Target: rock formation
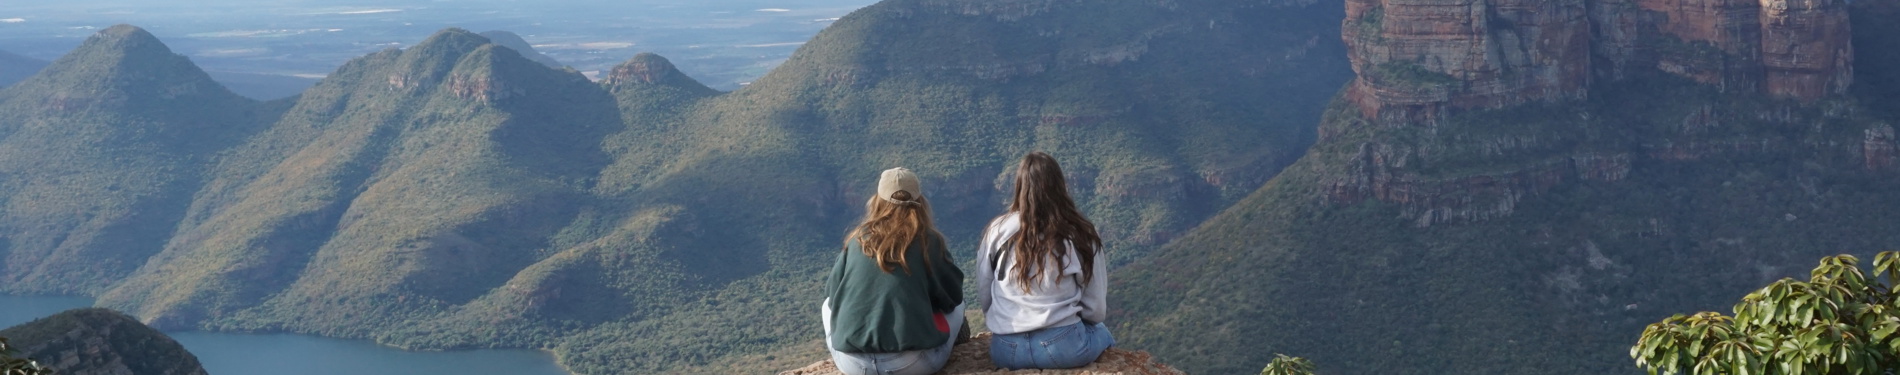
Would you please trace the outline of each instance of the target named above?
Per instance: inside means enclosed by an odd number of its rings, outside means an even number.
[[[1852,51],[1845,1],[1839,0],[1598,0],[1349,0],[1342,33],[1358,78],[1348,90],[1349,97],[1368,117],[1390,122],[1431,122],[1453,110],[1502,107],[1530,101],[1568,99],[1584,96],[1593,77],[1622,78],[1629,69],[1652,68],[1732,90],[1765,92],[1771,95],[1808,101],[1843,93],[1852,80]]]
[[[1845,92],[1852,80],[1852,60],[1851,31],[1848,17],[1846,0],[1763,0],[1760,17],[1762,58],[1766,71],[1764,87],[1770,94],[1807,99]]]
[[[936,374],[944,375],[987,374],[1050,374],[1073,375],[1185,375],[1181,371],[1155,361],[1147,352],[1110,348],[1094,363],[1080,368],[1059,370],[1008,370],[995,367],[988,357],[990,333],[977,334],[971,341],[955,347],[945,368]],[[831,360],[824,360],[802,368],[781,372],[777,375],[841,375]]]
[[[1494,108],[1536,99],[1582,96],[1589,81],[1590,28],[1584,0],[1531,1],[1517,0],[1350,0],[1342,30],[1358,80],[1349,88],[1349,95],[1370,115],[1393,119],[1430,119],[1450,108]]]

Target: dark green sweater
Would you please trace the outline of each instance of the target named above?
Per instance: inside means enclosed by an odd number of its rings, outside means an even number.
[[[909,271],[897,266],[891,273],[885,273],[873,258],[864,254],[861,243],[851,240],[839,255],[826,284],[832,313],[832,349],[849,353],[886,353],[935,348],[946,342],[952,333],[947,331],[938,313],[946,313],[963,302],[963,274],[950,256],[942,238],[934,233],[917,238],[906,250]],[[923,249],[926,245],[932,250],[926,263]]]

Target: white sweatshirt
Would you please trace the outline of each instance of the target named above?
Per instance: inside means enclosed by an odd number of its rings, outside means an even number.
[[[1053,269],[1054,262],[1052,258],[1045,263],[1044,274],[1060,269],[1059,277],[1041,277],[1028,293],[1024,293],[1014,272],[1001,272],[1002,281],[997,280],[999,272],[991,262],[994,258],[1003,270],[1012,270],[1015,265],[1013,249],[999,249],[1021,226],[1018,214],[1012,212],[992,221],[979,245],[977,262],[979,271],[971,276],[976,279],[977,301],[983,304],[987,329],[996,334],[1013,334],[1083,322],[1100,323],[1107,318],[1106,296],[1107,292],[1107,256],[1099,250],[1093,262],[1092,276],[1086,285],[1080,285],[1081,266],[1072,244],[1069,244],[1062,266]],[[1001,257],[994,257],[998,250],[1006,252]]]

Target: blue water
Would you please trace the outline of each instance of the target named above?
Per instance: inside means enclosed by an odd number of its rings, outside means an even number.
[[[485,350],[434,352],[406,351],[377,345],[369,341],[336,339],[294,334],[251,334],[200,332],[167,332],[197,357],[209,373],[215,375],[328,375],[337,374],[392,375],[426,374],[569,375],[554,363],[552,356],[544,352],[528,350]],[[90,306],[92,301],[88,298],[0,296],[0,328],[9,327],[69,309]]]

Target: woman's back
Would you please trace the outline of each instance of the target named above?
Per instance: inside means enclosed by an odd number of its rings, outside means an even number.
[[[985,310],[986,325],[990,331],[999,334],[1009,334],[1084,322],[1101,322],[1106,319],[1107,270],[1105,262],[1097,261],[1087,266],[1096,268],[1087,281],[1083,281],[1083,267],[1072,244],[1065,242],[1065,253],[1058,265],[1054,256],[1045,257],[1044,276],[1029,282],[1027,290],[1021,287],[1025,283],[1016,272],[1008,272],[1018,265],[1011,251],[1014,244],[1010,239],[1020,228],[1021,222],[1016,213],[1008,213],[991,222],[980,245],[979,253],[978,301],[990,301]]]
[[[867,200],[865,217],[861,224],[846,235],[845,243],[827,280],[827,296],[821,308],[828,350],[840,371],[849,375],[923,375],[938,371],[947,360],[962,320],[962,273],[951,258],[940,233],[935,228],[918,176],[904,168],[892,168],[881,173],[876,195]]]
[[[991,223],[979,248],[978,300],[984,304],[986,323],[993,333],[990,359],[1005,368],[1074,368],[1092,362],[1115,341],[1104,324],[1106,318],[1107,270],[1100,239],[1093,224],[1078,210],[1069,195],[1061,168],[1054,158],[1040,151],[1027,154],[1017,168],[1013,197],[1008,212]]]
[[[942,237],[932,233],[916,238],[904,252],[910,267],[884,272],[877,260],[863,253],[861,242],[853,240],[840,254],[827,281],[828,300],[834,316],[831,349],[848,353],[883,353],[927,349],[940,345],[952,334],[938,313],[950,311],[961,303],[961,284],[963,275],[949,256]]]

